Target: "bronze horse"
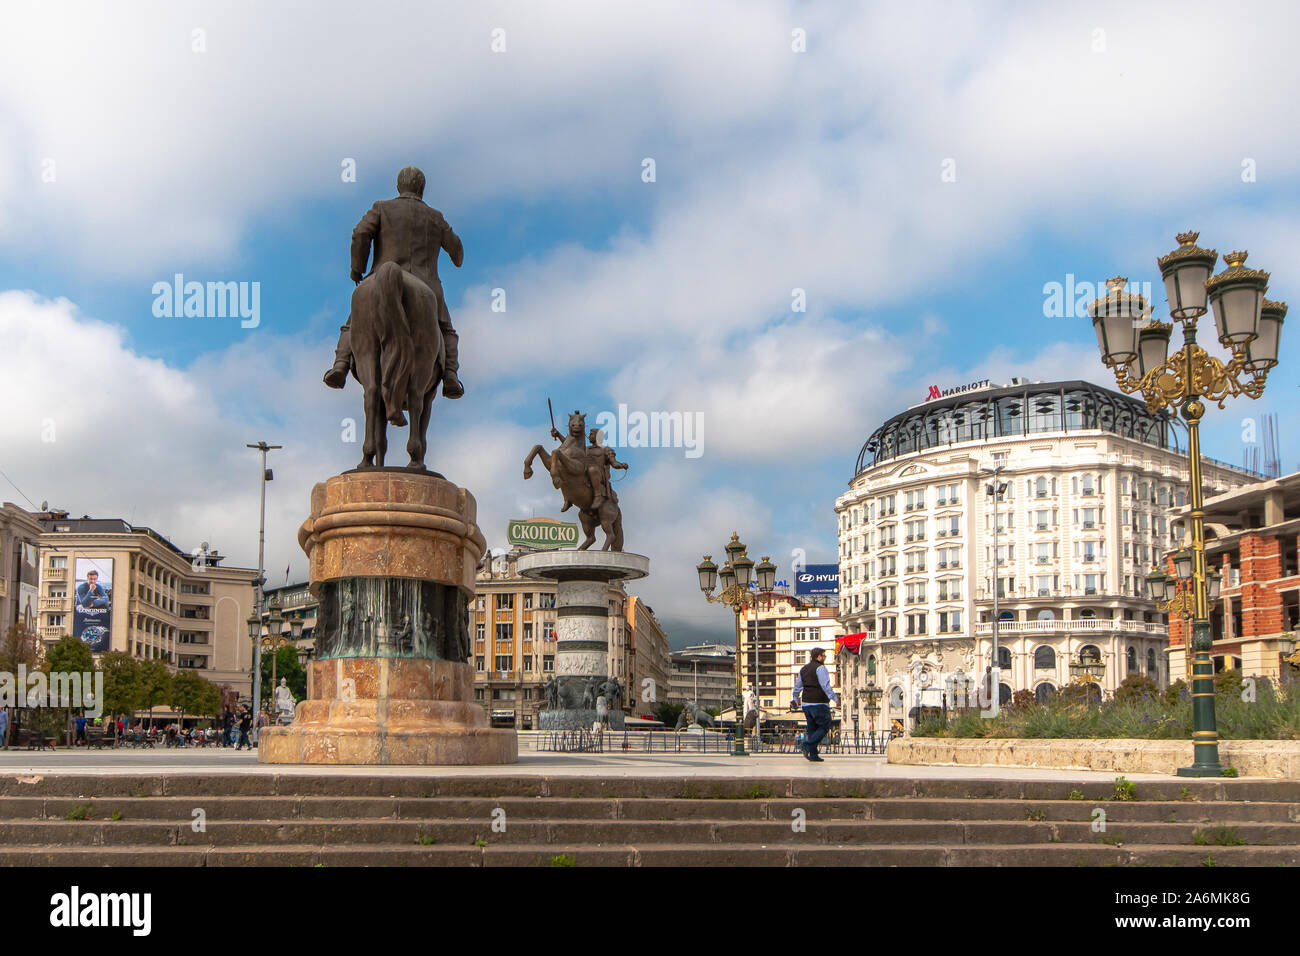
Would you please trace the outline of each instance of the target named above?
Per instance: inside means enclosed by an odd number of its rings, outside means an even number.
[[[351,340],[354,362],[353,373],[363,389],[364,429],[363,456],[358,469],[383,468],[387,445],[387,424],[407,425],[403,410],[411,412],[407,450],[411,458],[406,469],[425,472],[426,436],[432,401],[443,377],[442,336],[438,322],[439,303],[435,292],[393,262],[385,262],[357,285],[352,296]]]
[[[606,496],[598,509],[592,509],[596,496],[588,470],[593,465],[585,441],[585,416],[576,411],[569,418],[569,431],[567,436],[562,436],[553,427],[552,435],[563,442],[553,453],[549,453],[540,445],[534,445],[524,462],[524,479],[530,479],[533,473],[532,464],[534,458],[539,457],[552,478],[554,486],[562,491],[566,500],[579,509],[579,519],[586,538],[579,546],[579,550],[589,549],[595,541],[595,531],[598,526],[604,531],[605,539],[602,550],[623,551],[623,536],[621,510],[613,494]]]

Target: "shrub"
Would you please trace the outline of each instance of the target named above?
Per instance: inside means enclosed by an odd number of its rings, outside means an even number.
[[[1118,701],[1157,697],[1160,692],[1157,682],[1148,676],[1136,673],[1128,676],[1117,688],[1113,698]]]

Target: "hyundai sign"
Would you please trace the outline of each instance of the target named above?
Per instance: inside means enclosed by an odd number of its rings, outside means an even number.
[[[796,590],[796,595],[807,595],[834,594],[838,593],[839,567],[835,564],[828,565],[809,565],[795,574]]]

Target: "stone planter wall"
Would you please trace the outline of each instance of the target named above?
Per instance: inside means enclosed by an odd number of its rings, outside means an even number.
[[[1179,767],[1191,765],[1193,758],[1192,741],[1127,739],[968,739],[905,737],[890,740],[886,756],[890,764],[985,766],[1106,771],[1125,773],[1174,774]],[[1220,763],[1235,768],[1240,776],[1300,780],[1300,740],[1261,740],[1257,741],[1220,741]]]

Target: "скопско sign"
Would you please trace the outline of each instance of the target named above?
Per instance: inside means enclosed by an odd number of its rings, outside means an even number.
[[[579,540],[579,529],[577,524],[546,519],[509,520],[507,530],[507,542],[511,545],[519,545],[541,549],[555,549],[576,546]]]

